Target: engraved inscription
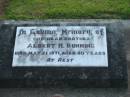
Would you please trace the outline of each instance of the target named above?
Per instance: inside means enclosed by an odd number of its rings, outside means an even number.
[[[20,66],[40,66],[47,67],[45,66],[71,67],[108,67],[107,47],[106,31],[106,27],[104,26],[46,26],[40,27],[34,26],[36,27],[17,27],[16,37],[14,49],[13,60],[12,65],[13,67]]]

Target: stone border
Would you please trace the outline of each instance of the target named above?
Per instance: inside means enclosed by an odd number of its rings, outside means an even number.
[[[0,50],[1,55],[6,55],[4,56],[0,56],[1,62],[1,68],[0,73],[2,74],[1,79],[4,78],[1,82],[1,87],[17,87],[16,86],[20,87],[24,86],[25,87],[41,87],[43,86],[48,88],[49,87],[87,87],[114,87],[127,88],[127,68],[125,59],[126,59],[124,47],[124,41],[122,37],[124,37],[124,33],[126,32],[125,28],[129,29],[128,24],[130,24],[130,20],[129,22],[124,20],[102,20],[104,19],[96,20],[91,20],[93,19],[87,20],[84,19],[80,20],[73,20],[69,19],[71,20],[51,20],[23,21],[13,21],[15,20],[8,21],[2,21],[0,22],[0,26],[1,30],[0,31],[1,43],[1,47],[5,47]],[[17,26],[39,26],[43,25],[47,26],[52,25],[58,25],[56,24],[61,25],[103,25],[107,26],[107,30],[109,35],[108,39],[109,45],[108,49],[110,53],[109,54],[109,60],[110,64],[109,69],[103,68],[95,68],[93,71],[93,68],[59,68],[37,68],[13,68],[11,67],[12,61],[12,57],[14,46],[15,37],[16,29]],[[28,76],[24,76],[29,73],[31,72],[35,72]],[[29,80],[35,78],[33,82],[31,84]],[[44,77],[47,77],[45,81],[43,81]],[[66,82],[64,82],[64,78],[66,78]],[[23,78],[22,82],[20,81],[22,77]],[[98,74],[94,75],[94,73],[95,72]],[[85,73],[88,77],[84,76]],[[4,86],[5,84],[2,83],[8,83]],[[92,79],[91,77],[90,79],[91,75],[92,73]],[[81,84],[76,84],[78,83],[83,83]],[[119,57],[122,56],[122,58]],[[63,78],[60,77],[63,76]],[[119,52],[122,51],[124,52]],[[116,54],[118,53],[119,55]],[[56,70],[57,72],[54,71]],[[20,82],[22,83],[21,85]]]

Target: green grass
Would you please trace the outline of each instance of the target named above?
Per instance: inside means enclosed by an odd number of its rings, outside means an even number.
[[[5,14],[5,18],[8,19],[77,19],[84,18],[82,19],[97,18],[124,18],[122,19],[130,18],[130,0],[10,0],[9,6],[6,9]]]

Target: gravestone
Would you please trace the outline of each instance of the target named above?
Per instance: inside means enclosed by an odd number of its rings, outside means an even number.
[[[14,51],[13,62],[12,66],[14,67],[21,66],[32,66],[39,67],[37,66],[50,67],[97,67],[108,67],[107,47],[106,38],[106,28],[101,26],[64,26],[66,27],[58,26],[51,26],[45,27],[47,26],[41,27],[43,26],[39,27],[17,27],[15,44]]]
[[[69,22],[61,21],[54,21],[32,22],[18,22],[2,23],[0,26],[0,87],[90,87],[92,88],[96,87],[121,88],[127,88],[127,71],[126,56],[124,46],[124,40],[123,31],[121,28],[122,25],[119,23],[99,23],[68,21]]]

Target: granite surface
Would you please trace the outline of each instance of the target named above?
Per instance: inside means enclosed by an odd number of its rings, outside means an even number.
[[[1,21],[0,24],[0,87],[30,87],[40,87],[44,88],[53,87],[66,88],[71,87],[75,87],[82,88],[80,87],[89,88],[94,88],[98,87],[102,88],[106,87],[113,88],[127,88],[128,85],[127,80],[127,70],[126,53],[124,48],[125,44],[124,37],[124,22],[120,21],[105,22],[104,20],[103,22],[96,20],[98,21],[93,21],[75,20],[77,21],[71,20],[66,21],[62,20],[49,20],[45,21]],[[74,68],[74,67],[70,68],[66,67],[62,68],[63,67],[34,67],[36,68],[30,67],[26,67],[12,68],[12,63],[14,46],[16,30],[17,25],[18,26],[42,26],[47,25],[45,26],[68,25],[76,26],[74,25],[101,26],[106,26],[107,30],[108,55],[109,62],[108,60],[109,65],[108,68],[104,67],[105,68],[95,67],[78,67]]]

